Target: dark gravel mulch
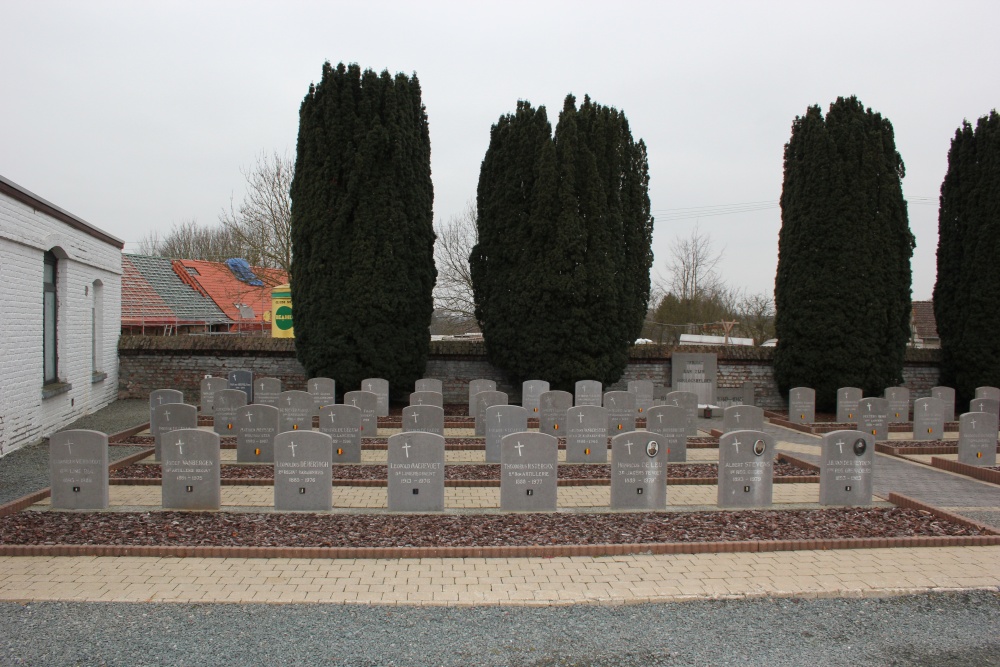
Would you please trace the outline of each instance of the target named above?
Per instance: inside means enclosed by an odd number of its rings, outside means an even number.
[[[876,538],[923,536],[965,536],[985,534],[978,530],[939,519],[924,511],[880,507],[774,511],[758,510],[699,512],[570,514],[552,513],[459,515],[254,514],[161,512],[127,513],[23,512],[0,519],[0,545],[95,545],[353,547],[509,546],[815,539]]]

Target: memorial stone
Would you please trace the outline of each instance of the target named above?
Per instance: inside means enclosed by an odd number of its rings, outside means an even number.
[[[568,392],[560,390],[551,390],[542,394],[540,398],[540,418],[539,432],[557,436],[563,435],[559,431],[565,428],[566,417],[568,409],[573,407],[573,395]]]
[[[437,434],[419,432],[396,434],[388,438],[388,511],[444,511],[445,451],[445,439]]]
[[[644,417],[646,412],[652,407],[653,401],[654,386],[652,382],[647,380],[634,380],[628,382],[628,392],[633,394],[636,412],[637,416]]]
[[[988,412],[1000,416],[1000,402],[995,399],[983,398],[973,399],[970,403],[970,412]]]
[[[488,407],[485,412],[485,460],[489,463],[502,463],[501,446],[502,439],[510,434],[527,432],[527,423],[528,413],[522,406],[498,404]]]
[[[857,418],[857,430],[871,436],[873,442],[888,440],[889,436],[889,425],[891,421],[889,413],[889,403],[886,398],[864,398],[859,402]]]
[[[608,419],[607,426],[607,434],[611,436],[634,431],[636,419],[635,395],[627,391],[609,391],[604,396],[604,406],[607,412]]]
[[[443,394],[443,385],[442,380],[430,378],[423,378],[416,381],[414,391],[417,392],[429,391]]]
[[[429,391],[418,391],[410,393],[410,406],[420,406],[422,405],[435,406],[443,409],[443,396],[441,393]]]
[[[153,426],[153,408],[159,405],[167,404],[180,403],[184,403],[183,393],[177,390],[167,389],[160,389],[150,392],[149,396],[150,422],[151,430]]]
[[[214,432],[219,435],[234,436],[238,434],[238,430],[236,426],[236,419],[237,411],[247,405],[246,398],[246,393],[241,390],[230,389],[216,391],[214,400],[215,412],[213,419]]]
[[[908,388],[904,387],[890,387],[885,390],[885,397],[888,402],[888,415],[890,423],[900,423],[910,421],[910,392]]]
[[[998,419],[996,415],[990,412],[968,412],[959,417],[958,462],[973,466],[992,467],[997,466]]]
[[[696,405],[716,405],[717,371],[717,355],[713,353],[674,353],[671,357],[671,370],[672,386],[678,391],[687,391],[695,393],[697,400]]]
[[[165,403],[152,408],[153,419],[151,423],[150,432],[154,437],[155,455],[156,460],[161,460],[163,437],[168,432],[182,428],[197,428],[198,412],[196,406],[179,403]]]
[[[719,449],[718,506],[742,508],[767,507],[772,504],[773,480],[773,463],[776,450],[774,438],[761,431],[734,431],[721,435]]]
[[[72,510],[106,510],[109,504],[108,439],[107,434],[90,430],[67,430],[53,434],[49,440],[49,467],[52,508]]]
[[[740,430],[763,431],[764,417],[762,409],[754,406],[739,405],[725,408],[723,412],[723,433]]]
[[[557,501],[558,439],[553,436],[535,432],[517,432],[504,436],[499,447],[501,455],[501,511],[556,511]],[[490,409],[513,408],[520,411],[521,418],[526,421],[528,412],[519,406],[498,406]]]
[[[789,421],[796,424],[810,424],[815,422],[815,390],[807,387],[794,387],[789,392]]]
[[[377,422],[378,418],[377,411],[377,404],[378,398],[374,393],[366,391],[354,391],[348,392],[344,395],[344,404],[356,407],[361,410],[361,420],[360,429],[362,437],[377,437]]]
[[[931,396],[942,401],[944,405],[943,417],[946,423],[955,421],[955,391],[953,388],[941,386],[932,387]]]
[[[211,417],[214,413],[214,395],[216,391],[228,388],[228,382],[226,378],[206,376],[200,381],[200,400],[201,414]]]
[[[870,506],[872,502],[874,449],[875,439],[870,433],[859,430],[840,430],[823,435],[822,456],[820,464],[820,505],[832,505]],[[881,400],[888,403],[887,399],[864,399],[863,403],[869,400]]]
[[[282,383],[280,378],[258,378],[254,380],[254,404],[271,406],[277,408],[279,403],[280,394],[282,393]]]
[[[312,431],[279,433],[274,440],[274,508],[280,511],[329,511],[332,507],[332,439],[328,434]]]
[[[599,406],[577,406],[567,410],[565,420],[566,455],[565,459],[567,463],[608,463],[608,435],[607,430],[608,418],[606,409]]]
[[[319,432],[331,436],[332,450],[332,459],[334,463],[361,463],[362,457],[361,423],[362,413],[360,408],[354,406],[337,404],[327,406],[319,416]]]
[[[279,397],[279,433],[290,431],[308,431],[312,429],[312,418],[315,407],[315,400],[313,395],[309,392],[297,390],[289,390],[281,393]]]
[[[195,429],[181,429],[165,434],[162,463],[162,509],[197,510],[219,510],[221,502],[220,461],[220,439],[217,433]],[[240,393],[245,401],[246,394],[239,390],[223,390]]]
[[[593,380],[580,380],[575,383],[574,402],[574,406],[580,406],[591,405],[602,406],[602,394],[603,388],[600,382]]]
[[[496,381],[485,379],[477,379],[470,382],[468,388],[468,416],[473,417],[477,415],[476,395],[481,392],[486,391],[496,391]]]
[[[663,436],[663,442],[667,449],[667,462],[687,462],[687,413],[683,408],[676,406],[653,406],[647,414],[646,430]]]
[[[476,395],[477,414],[475,416],[475,435],[482,437],[486,435],[486,412],[489,407],[508,404],[508,398],[506,393],[497,391],[484,391]]]
[[[279,432],[280,411],[277,407],[256,403],[237,410],[235,421],[237,425],[237,461],[241,463],[274,463],[274,440]],[[259,398],[259,394],[255,392],[255,397]]]
[[[550,390],[550,386],[549,382],[541,380],[527,380],[522,383],[522,394],[521,403],[528,413],[529,418],[538,418],[540,411],[540,398],[542,394]]]
[[[843,387],[837,390],[837,398],[836,421],[840,423],[856,423],[858,418],[858,404],[862,397],[862,390],[855,387]]]
[[[252,371],[244,369],[237,369],[239,370],[230,371],[228,375],[228,389],[244,391],[246,397],[246,404],[253,404],[253,375]]]
[[[442,408],[434,405],[413,405],[403,408],[402,415],[402,432],[428,432],[444,436],[444,412]]]
[[[943,437],[944,429],[944,421],[943,417],[944,407],[939,399],[928,397],[914,401],[913,430],[913,440],[938,440]]]
[[[307,391],[313,396],[314,402],[314,407],[313,416],[318,416],[325,407],[336,404],[336,384],[335,380],[325,377],[310,378],[307,382]]]
[[[361,384],[361,390],[370,392],[375,394],[377,399],[376,410],[377,417],[385,417],[389,415],[389,384],[388,380],[381,378],[365,378]]]
[[[698,396],[694,392],[680,391],[674,391],[667,394],[664,399],[665,405],[683,408],[687,417],[687,437],[696,437],[698,432],[697,424],[698,400]]]
[[[664,436],[646,431],[633,431],[613,436],[611,443],[612,454],[611,473],[611,508],[615,510],[632,509],[659,510],[665,509],[667,501],[667,448]]]
[[[750,406],[754,405],[755,388],[752,382],[746,381],[739,387],[716,387],[716,394],[715,405],[723,408],[742,405]]]
[[[982,386],[976,388],[974,398],[985,398],[1000,401],[1000,388],[992,386]]]

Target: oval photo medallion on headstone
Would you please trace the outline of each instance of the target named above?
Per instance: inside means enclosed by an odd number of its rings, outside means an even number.
[[[646,452],[649,457],[655,457],[658,452],[659,448],[658,442],[654,440],[650,440],[647,444],[646,448]]]
[[[766,445],[765,440],[759,439],[754,443],[753,451],[756,456],[762,456],[766,449]]]
[[[854,443],[853,450],[856,456],[862,456],[865,452],[867,448],[866,440],[860,438]]]

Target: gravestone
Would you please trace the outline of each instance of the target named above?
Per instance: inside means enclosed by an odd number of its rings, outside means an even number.
[[[253,375],[252,371],[245,369],[239,369],[228,372],[228,389],[243,391],[246,395],[246,404],[253,404]]]
[[[647,414],[647,431],[662,435],[664,444],[667,448],[667,462],[687,462],[687,413],[683,408],[676,406],[653,406]]]
[[[496,391],[496,381],[485,379],[477,379],[470,382],[468,388],[468,416],[473,417],[477,415],[476,395],[481,392],[486,391]]]
[[[998,416],[990,412],[969,412],[960,416],[959,423],[958,462],[973,466],[993,467],[997,465]]]
[[[375,394],[377,399],[376,410],[376,415],[380,417],[385,417],[389,415],[389,384],[388,380],[381,378],[367,378],[361,381],[361,390],[370,392]]]
[[[506,393],[497,391],[483,391],[476,395],[477,414],[475,416],[475,435],[483,438],[486,434],[486,410],[490,407],[508,404],[508,398]]]
[[[974,398],[985,398],[1000,401],[1000,388],[992,386],[982,386],[976,388]]]
[[[823,435],[822,456],[820,464],[820,505],[832,505],[870,506],[872,502],[874,449],[875,439],[871,434],[860,430],[840,430]]]
[[[366,391],[353,391],[347,392],[344,396],[344,404],[356,407],[361,410],[361,416],[360,431],[362,437],[377,437],[378,402],[378,398],[374,393]]]
[[[96,510],[107,509],[109,504],[108,439],[107,434],[90,430],[67,430],[53,434],[49,440],[49,466],[51,497],[51,506],[55,509],[84,510]]]
[[[282,383],[280,378],[256,378],[254,381],[254,404],[271,406],[277,408],[282,390]]]
[[[713,353],[675,353],[671,357],[671,383],[675,390],[693,392],[697,398],[697,404],[706,405],[714,405],[716,401],[717,375],[717,355]]]
[[[944,405],[944,410],[943,417],[946,422],[950,422],[955,421],[955,391],[953,388],[941,386],[932,387],[931,396],[942,401]]]
[[[741,430],[763,431],[764,417],[762,409],[754,406],[739,405],[725,408],[723,412],[723,433]]]
[[[540,398],[542,394],[550,390],[550,386],[549,382],[541,380],[527,380],[522,383],[522,388],[521,405],[526,409],[529,417],[538,418],[540,410]]]
[[[539,432],[556,436],[563,435],[559,431],[564,430],[567,412],[573,405],[573,395],[568,392],[560,390],[551,390],[542,394],[540,398],[540,417]]]
[[[776,450],[774,438],[761,431],[733,431],[720,437],[719,461],[718,506],[746,508],[753,507],[767,507],[772,504],[773,480],[773,463]]]
[[[789,392],[789,421],[796,424],[811,424],[815,422],[815,390],[807,387],[794,387]]]
[[[939,399],[929,397],[920,399],[914,402],[913,414],[913,440],[938,440],[943,437],[944,427],[944,421],[943,417],[944,407]]]
[[[443,409],[443,396],[441,393],[428,391],[419,391],[410,393],[410,406],[420,406],[424,405],[431,406],[435,406]]]
[[[633,431],[613,436],[611,444],[612,453],[611,474],[611,508],[615,510],[632,509],[659,510],[665,509],[667,501],[667,447],[663,436],[652,432]]]
[[[574,400],[574,406],[580,406],[591,405],[602,406],[602,394],[603,388],[600,382],[593,380],[580,380],[575,383]]]
[[[441,407],[433,405],[413,405],[403,408],[402,415],[402,432],[428,432],[444,436],[444,412]]]
[[[228,388],[228,382],[226,378],[206,376],[200,381],[200,400],[201,414],[209,416],[214,415],[214,395],[216,391]]]
[[[739,388],[723,387],[717,387],[715,404],[723,408],[740,405],[753,406],[754,402],[755,389],[752,382],[744,381]]]
[[[565,429],[563,434],[566,439],[566,455],[565,459],[567,463],[607,463],[608,459],[607,425],[608,421],[607,410],[599,406],[577,406],[567,410],[565,418]]]
[[[149,396],[150,422],[151,429],[153,425],[153,417],[152,413],[155,406],[166,404],[183,403],[183,393],[177,390],[167,389],[159,389],[151,392]]]
[[[445,451],[445,439],[437,434],[418,432],[396,434],[388,438],[388,509],[393,512],[408,511],[444,511]]]
[[[219,435],[234,436],[238,435],[236,420],[237,411],[247,405],[246,393],[241,390],[232,389],[218,390],[214,397],[215,411],[213,419],[214,432]]]
[[[332,438],[320,431],[283,432],[274,439],[274,508],[280,511],[329,511],[332,507]]]
[[[910,392],[908,388],[904,387],[890,387],[885,390],[885,397],[888,402],[888,417],[890,423],[900,423],[910,421]]]
[[[628,392],[633,394],[634,398],[635,408],[637,416],[644,417],[646,412],[652,407],[653,401],[654,386],[652,382],[647,380],[634,380],[628,382]]]
[[[685,410],[687,417],[687,437],[697,437],[698,430],[697,426],[698,396],[694,392],[680,391],[668,392],[664,399],[664,404],[668,406],[679,407]]]
[[[859,402],[857,420],[857,430],[871,436],[872,442],[889,440],[889,425],[891,421],[889,411],[889,401],[884,398],[876,398],[864,398]]]
[[[362,458],[361,421],[362,414],[361,409],[354,406],[338,404],[327,406],[319,416],[319,431],[331,437],[332,459],[334,463],[360,463]]]
[[[278,435],[280,415],[277,407],[256,403],[239,409],[236,414],[237,433],[237,461],[241,463],[274,463],[274,439]],[[256,398],[260,396],[255,392]]]
[[[988,412],[1000,416],[1000,402],[995,399],[983,398],[973,399],[970,403],[970,412]]]
[[[220,469],[220,439],[217,433],[195,429],[181,429],[167,433],[164,438],[162,465],[162,509],[199,510],[219,510],[221,502]],[[245,401],[246,394],[239,390],[224,390],[240,393]]]
[[[521,406],[500,404],[488,407],[484,413],[485,427],[485,460],[489,463],[502,463],[501,448],[501,442],[507,435],[527,432],[527,422],[528,412]]]
[[[604,394],[604,406],[607,412],[607,434],[611,436],[634,431],[636,419],[635,395],[627,391],[610,391]]]
[[[336,384],[335,380],[325,377],[310,378],[307,382],[307,391],[313,396],[314,402],[314,407],[313,416],[318,416],[325,407],[336,404]]]
[[[429,391],[443,394],[443,385],[442,380],[430,378],[423,378],[416,381],[414,391],[416,392]]]
[[[840,423],[856,423],[858,416],[858,404],[862,397],[862,390],[855,387],[843,387],[837,390],[837,398],[836,421]]]
[[[501,511],[556,511],[557,501],[558,439],[553,436],[535,432],[517,432],[504,436],[499,447],[501,455]],[[521,406],[496,406],[517,409],[526,422],[527,412]]]
[[[297,390],[289,390],[281,393],[279,397],[279,433],[290,431],[308,431],[312,429],[312,419],[315,403],[313,395],[309,392]]]
[[[182,428],[197,428],[198,411],[195,406],[179,403],[166,403],[155,407],[152,412],[153,418],[151,423],[150,432],[154,438],[156,460],[161,460],[163,437],[168,432]]]

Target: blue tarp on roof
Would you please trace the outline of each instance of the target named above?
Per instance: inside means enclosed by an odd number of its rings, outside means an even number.
[[[245,259],[238,258],[227,259],[225,263],[235,276],[239,280],[249,285],[263,287],[264,283],[253,273],[249,264]]]

